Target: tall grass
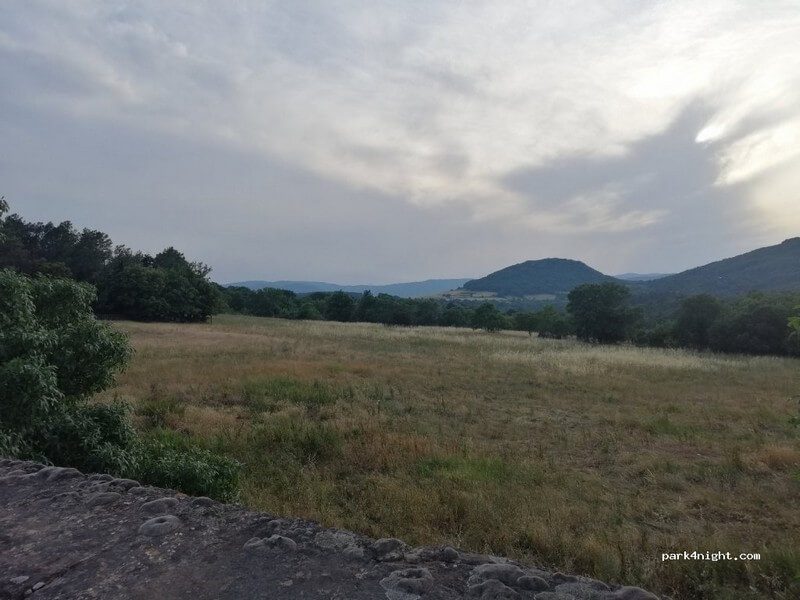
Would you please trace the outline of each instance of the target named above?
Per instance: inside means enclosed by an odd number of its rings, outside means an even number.
[[[641,585],[678,598],[788,598],[800,596],[800,511],[795,510],[800,487],[800,362],[789,359],[741,357],[626,347],[592,347],[572,341],[542,340],[515,333],[492,334],[448,328],[391,328],[378,325],[307,322],[223,316],[210,325],[117,324],[131,334],[138,354],[109,397],[121,395],[139,406],[139,426],[156,432],[166,427],[242,462],[241,496],[251,507],[310,518],[377,536],[397,535],[413,543],[447,543],[611,580]],[[660,562],[661,552],[696,549],[763,553],[762,561],[722,563]]]

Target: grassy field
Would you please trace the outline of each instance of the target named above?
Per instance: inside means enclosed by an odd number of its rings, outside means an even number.
[[[242,502],[273,513],[304,517],[376,536],[398,536],[412,543],[446,543],[619,582],[634,583],[677,598],[800,598],[800,361],[779,358],[731,357],[628,347],[591,347],[572,341],[541,340],[517,333],[487,333],[445,328],[390,328],[378,325],[308,322],[225,316],[208,325],[116,324],[130,335],[137,355],[106,398],[117,395],[134,403],[139,427],[172,429],[243,462]],[[660,553],[687,550],[761,552],[762,561],[661,562]]]

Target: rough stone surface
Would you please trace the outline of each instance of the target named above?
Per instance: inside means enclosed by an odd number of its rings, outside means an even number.
[[[173,497],[166,497],[146,502],[140,506],[141,513],[156,515],[171,514],[178,506],[178,500]]]
[[[116,492],[99,492],[89,497],[86,502],[87,506],[100,506],[113,503],[122,498],[121,494]]]
[[[376,541],[372,544],[372,549],[377,559],[381,561],[390,561],[399,560],[404,554],[406,546],[401,540],[394,538],[383,538]]]
[[[611,586],[593,580],[527,567],[496,556],[464,553],[449,547],[409,549],[402,541],[391,538],[374,541],[350,532],[322,528],[315,523],[250,512],[239,506],[221,504],[206,498],[191,498],[175,492],[101,475],[86,476],[73,469],[47,467],[29,462],[0,458],[0,599],[71,600],[148,600],[152,598],[200,600],[289,599],[324,600],[452,600],[470,598],[485,600],[658,600],[656,596],[638,588]]]
[[[139,533],[148,536],[162,536],[172,532],[180,528],[181,522],[179,518],[173,515],[163,515],[146,520],[139,528]]]

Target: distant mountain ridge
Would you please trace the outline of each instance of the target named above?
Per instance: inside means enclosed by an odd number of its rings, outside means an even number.
[[[626,281],[650,281],[660,279],[672,275],[672,273],[624,273],[622,274],[614,275],[615,278]]]
[[[725,259],[646,283],[645,288],[649,293],[689,295],[705,293],[721,297],[729,297],[754,291],[769,292],[800,291],[800,237],[785,240],[779,244],[758,249],[733,257]]]
[[[660,276],[656,274],[647,275],[627,274],[615,278],[604,274],[579,261],[553,258],[527,261],[501,269],[481,278],[466,283],[462,289],[475,293],[482,292],[507,297],[523,297],[544,294],[552,294],[561,299],[572,289],[582,284],[615,281],[627,285],[633,290],[635,297],[645,302],[654,302],[705,293],[720,297],[729,297],[756,291],[767,292],[800,291],[800,237],[788,239],[779,244],[762,248],[675,274]]]
[[[374,294],[384,293],[400,297],[409,298],[422,297],[439,294],[462,286],[471,279],[465,278],[457,278],[455,279],[431,279],[422,281],[376,285],[344,285],[326,282],[284,280],[280,281],[267,281],[255,280],[232,283],[226,285],[227,287],[240,286],[256,290],[266,288],[275,288],[287,290],[297,293],[303,293],[343,291],[353,293],[361,293],[369,289]]]
[[[552,301],[558,305],[566,304],[566,296],[573,288],[586,283],[616,282],[629,286],[640,303],[673,302],[682,297],[704,293],[720,297],[730,297],[754,291],[769,292],[800,291],[800,236],[775,245],[762,248],[675,274],[643,274],[629,273],[614,277],[604,274],[580,261],[560,258],[549,258],[525,261],[499,270],[477,279],[432,279],[423,281],[378,285],[345,285],[323,282],[297,281],[247,281],[229,284],[254,289],[269,287],[285,289],[299,293],[342,291],[359,294],[366,290],[409,298],[441,295],[463,300],[477,300],[509,298],[535,298],[540,302]],[[452,295],[444,294],[456,290]]]

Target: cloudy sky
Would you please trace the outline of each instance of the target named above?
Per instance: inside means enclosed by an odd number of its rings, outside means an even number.
[[[116,241],[151,252],[172,244],[214,267],[214,279],[317,279],[349,283],[377,283],[436,277],[477,276],[521,260],[557,256],[581,259],[606,272],[678,270],[800,235],[800,3],[796,0],[648,2],[410,0],[399,1],[3,0],[0,9],[0,192],[29,220],[63,220],[109,232]]]

